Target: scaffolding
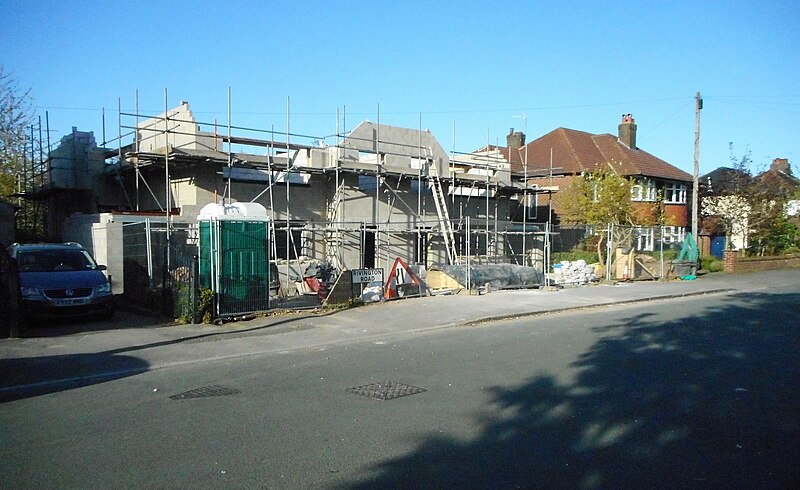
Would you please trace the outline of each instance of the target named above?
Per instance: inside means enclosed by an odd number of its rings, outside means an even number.
[[[49,131],[49,117],[46,112],[45,125],[43,129],[41,117],[26,127],[21,163],[17,177],[16,189],[17,205],[19,209],[17,223],[18,241],[25,242],[47,241],[48,230],[45,225],[47,221],[48,206],[43,197],[46,195],[44,191],[49,188],[51,168]]]
[[[547,226],[533,224],[525,207],[529,206],[528,196],[538,191],[512,177],[507,158],[488,145],[485,152],[462,153],[445,151],[429,131],[422,129],[422,113],[417,130],[382,124],[379,106],[376,124],[365,120],[348,130],[346,110],[336,111],[335,134],[322,137],[291,132],[291,103],[286,98],[286,131],[233,125],[229,90],[226,122],[197,120],[186,102],[170,107],[168,93],[164,90],[163,113],[149,114],[139,110],[139,93],[135,92],[134,111],[124,111],[118,98],[116,135],[107,140],[103,110],[103,142],[98,148],[90,134],[77,131],[61,139],[62,152],[51,151],[48,125],[31,126],[24,170],[19,177],[20,203],[38,224],[57,195],[74,202],[69,206],[55,205],[62,214],[69,210],[87,213],[112,212],[121,222],[131,222],[126,216],[162,217],[165,229],[166,268],[172,271],[170,234],[174,224],[193,224],[201,207],[210,202],[260,202],[268,211],[270,222],[269,259],[280,268],[283,294],[292,294],[292,283],[301,278],[309,262],[326,262],[339,270],[368,267],[389,268],[397,256],[419,267],[432,268],[461,263],[480,264],[507,263],[546,269]],[[27,231],[24,239],[44,240],[46,232]],[[77,164],[83,151],[94,152],[84,167]],[[522,223],[510,219],[523,206]],[[50,229],[50,239],[56,239],[60,229]]]

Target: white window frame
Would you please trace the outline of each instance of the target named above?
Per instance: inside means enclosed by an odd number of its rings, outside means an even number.
[[[635,202],[643,202],[647,201],[651,202],[657,200],[657,191],[655,182],[649,179],[641,179],[643,180],[638,180],[631,186],[631,200]]]
[[[649,227],[642,227],[639,226],[635,227],[636,237],[636,244],[635,249],[639,251],[646,251],[650,252],[654,251],[655,235],[655,228]]]
[[[685,239],[685,235],[686,231],[684,227],[676,226],[666,226],[662,228],[663,237],[662,239],[664,243],[682,243]]]
[[[664,204],[686,204],[687,200],[687,188],[686,184],[674,183],[669,183],[665,185],[664,196]]]

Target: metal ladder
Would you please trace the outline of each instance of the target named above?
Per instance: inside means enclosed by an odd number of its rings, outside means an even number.
[[[431,149],[431,156],[428,160],[429,164],[429,186],[432,192],[437,212],[439,224],[444,240],[449,264],[459,264],[459,259],[456,247],[452,224],[450,220],[446,198],[443,192],[437,166]]]
[[[339,209],[344,196],[344,182],[342,181],[336,190],[332,199],[328,205],[327,212],[326,243],[326,254],[328,262],[341,270],[342,266],[340,248],[342,243],[341,228],[338,222],[339,214]]]

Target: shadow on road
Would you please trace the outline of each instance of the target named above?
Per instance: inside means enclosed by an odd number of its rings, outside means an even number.
[[[199,334],[144,344],[128,346],[95,353],[0,359],[0,403],[42,395],[90,385],[139,374],[146,372],[150,369],[149,363],[141,359],[127,355],[133,352],[184,343],[191,343],[238,338],[267,333],[261,331],[269,329],[269,333],[283,333],[302,330],[312,327],[293,325],[300,317],[292,316],[249,328],[219,331]],[[46,326],[41,326],[40,336],[44,337],[91,331],[82,323],[75,323],[66,319]],[[315,319],[334,315],[346,310],[334,310],[321,314],[314,314]],[[65,332],[65,329],[75,328],[80,330]]]
[[[346,487],[359,488],[449,487],[456,488],[664,488],[797,488],[800,481],[800,390],[796,389],[800,374],[800,331],[796,323],[800,294],[747,294],[738,295],[726,306],[708,311],[701,317],[685,317],[670,323],[657,323],[648,315],[632,316],[616,327],[596,330],[602,338],[573,365],[579,370],[574,382],[564,384],[549,376],[538,376],[519,386],[493,388],[491,405],[475,419],[482,433],[474,440],[458,440],[432,433],[424,437],[413,452],[370,468],[371,478],[352,482]]]
[[[173,323],[171,319],[165,316],[146,315],[128,311],[115,311],[114,317],[110,319],[96,319],[89,317],[72,317],[29,320],[29,324],[25,326],[22,332],[22,338],[36,338],[55,337],[67,335],[134,328],[161,327]]]
[[[3,378],[0,384],[0,403],[12,401],[81,387],[122,378],[145,372],[149,369],[149,364],[145,361],[135,357],[106,352],[87,354],[74,354],[28,358],[0,359],[0,372]]]

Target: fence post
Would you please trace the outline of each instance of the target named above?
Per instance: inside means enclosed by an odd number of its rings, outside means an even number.
[[[199,259],[198,255],[193,255],[192,259],[191,282],[191,313],[192,323],[195,324],[200,323],[198,308],[199,298]]]
[[[612,275],[612,254],[614,250],[613,247],[613,235],[614,227],[613,223],[607,223],[607,242],[606,251],[607,255],[606,260],[606,280],[610,281],[613,280]]]
[[[663,244],[665,233],[665,227],[661,225],[660,230],[660,237],[659,241],[660,247],[660,261],[659,259],[660,267],[660,279],[664,279],[664,257]]]
[[[161,285],[162,305],[162,312],[170,316],[174,316],[174,304],[172,300],[173,293],[172,292],[172,283],[168,263],[168,244],[166,244],[163,249],[162,264],[162,281]]]

